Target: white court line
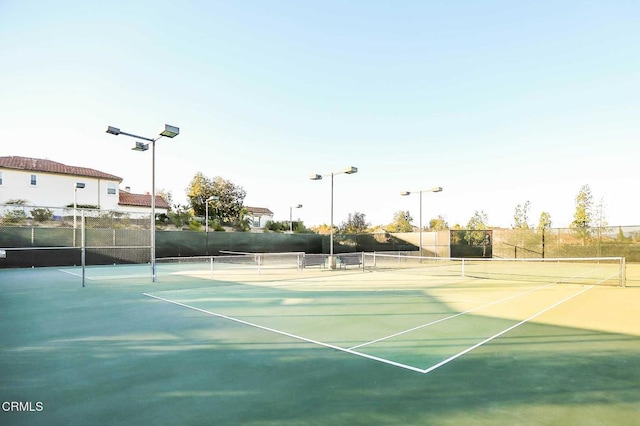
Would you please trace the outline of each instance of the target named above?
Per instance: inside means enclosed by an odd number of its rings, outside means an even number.
[[[591,285],[574,294],[571,295],[536,313],[514,325],[509,327],[458,353],[449,357],[442,361],[430,367],[423,369],[366,354],[361,352],[356,351],[351,348],[345,348],[307,338],[260,325],[206,310],[146,293],[143,293],[145,296],[180,306],[214,316],[243,324],[310,343],[347,353],[394,366],[423,374],[427,374],[470,352],[487,343],[524,324],[532,320],[554,308],[578,296],[595,287],[595,285]],[[522,294],[524,294],[535,291],[540,288],[536,288]],[[541,287],[542,288],[555,284],[555,282]],[[521,294],[509,297],[511,298],[519,296]]]
[[[207,314],[239,323],[264,330],[289,337],[299,340],[340,351],[369,359],[420,373],[424,373],[424,370],[408,365],[377,357],[345,348],[307,338],[253,323],[236,318],[213,312],[175,301],[152,295],[147,293],[143,293],[145,296],[173,304]]]
[[[139,273],[141,274],[125,275],[110,275],[104,276],[90,277],[85,274],[85,279],[90,281],[99,280],[114,280],[134,278],[142,278],[147,277],[151,274],[147,273]],[[77,277],[81,278],[82,274],[68,270],[60,269],[56,269],[60,272],[68,274]],[[93,272],[99,271],[99,269],[92,269]]]
[[[65,273],[71,275],[75,277],[82,277],[82,275],[72,271],[61,269],[56,269],[60,272]],[[88,280],[92,280],[92,278],[86,277],[84,277]]]
[[[423,328],[469,313],[506,301],[552,286],[557,284],[557,282],[552,282],[545,285],[534,288],[525,292],[516,294],[475,308],[446,317],[424,324],[387,336],[349,348],[351,350],[373,344]],[[582,276],[588,272],[594,271],[597,269],[594,269],[587,271],[582,275],[575,276],[576,278]],[[616,275],[615,274],[605,279],[599,282],[603,282]]]
[[[573,298],[593,288],[594,284],[578,292],[563,299],[520,322],[466,349],[426,369],[421,371],[426,374],[431,372],[444,365],[491,341],[516,328],[532,320],[548,311]]]
[[[368,342],[363,343],[349,348],[351,350],[377,343],[389,339],[405,334],[433,325],[482,309],[487,307],[513,299],[554,285],[556,283],[550,283],[543,286],[537,287],[530,290],[500,299],[462,312],[445,317],[396,333]]]

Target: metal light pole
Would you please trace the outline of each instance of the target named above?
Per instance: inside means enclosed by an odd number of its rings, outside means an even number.
[[[441,187],[435,187],[430,189],[417,191],[405,191],[401,192],[401,196],[409,196],[413,192],[419,192],[419,200],[420,204],[419,209],[419,251],[421,257],[422,255],[422,246],[423,248],[422,237],[423,230],[422,221],[422,194],[425,192],[440,192],[444,189]]]
[[[290,230],[291,234],[293,232],[292,223],[292,211],[294,207],[292,206],[290,206]],[[295,208],[298,209],[303,207],[302,204],[298,204]]]
[[[123,135],[150,142],[152,146],[152,180],[151,209],[150,230],[151,256],[152,282],[156,282],[155,243],[155,169],[155,142],[163,137],[173,138],[179,134],[179,128],[171,125],[165,124],[158,137],[154,138],[150,138],[144,137],[122,131],[118,128],[108,126],[107,133],[115,135]],[[139,151],[145,151],[149,149],[148,145],[141,142],[136,142],[136,144],[132,150]]]
[[[73,244],[75,247],[76,243],[76,239],[77,217],[77,190],[80,189],[84,189],[85,187],[85,183],[80,182],[76,182],[75,186],[74,187],[74,203],[73,222],[73,226],[74,230],[73,235]]]
[[[217,200],[220,198],[217,196],[212,196],[208,198],[207,198],[205,202],[205,232],[208,233],[208,212],[209,202],[212,201]]]
[[[329,259],[330,263],[330,268],[335,270],[336,266],[336,261],[334,255],[333,245],[334,233],[334,228],[333,224],[334,216],[334,175],[339,174],[354,174],[358,172],[358,168],[351,166],[339,172],[333,172],[325,175],[315,174],[310,177],[311,180],[320,180],[326,176],[331,176],[331,200],[330,207],[331,211],[330,236],[330,255]]]
[[[79,182],[77,182],[74,187],[74,225],[73,225],[75,230],[77,221],[76,217],[77,215],[77,190],[80,189],[84,189],[85,187],[85,183]],[[74,244],[75,246],[75,242],[74,240]]]

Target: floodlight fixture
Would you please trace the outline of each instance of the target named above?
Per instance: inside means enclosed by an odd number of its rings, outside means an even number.
[[[358,169],[355,167],[350,167],[346,169],[343,172],[347,174],[353,174],[357,173]]]
[[[400,194],[400,195],[405,196],[407,196],[411,194],[411,192],[409,191],[402,191]]]
[[[323,176],[319,174],[314,174],[312,175],[311,175],[310,179],[313,180],[322,180]]]
[[[171,125],[165,124],[164,129],[158,134],[161,136],[167,137],[169,138],[173,138],[179,134],[179,128]]]
[[[75,188],[80,189],[84,189],[85,187],[85,183],[81,182],[77,182]]]
[[[145,144],[142,142],[136,142],[135,146],[132,149],[132,150],[141,152],[145,151],[149,149],[149,144]]]
[[[107,133],[115,135],[119,135],[121,133],[120,129],[112,126],[108,126]]]

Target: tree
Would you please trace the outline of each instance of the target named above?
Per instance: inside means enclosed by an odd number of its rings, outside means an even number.
[[[593,217],[593,197],[589,185],[583,185],[575,199],[575,206],[574,219],[570,226],[573,228],[590,228]]]
[[[488,218],[487,214],[483,211],[476,211],[470,219],[467,224],[467,231],[465,237],[469,244],[470,245],[482,245],[485,241],[485,231],[488,227]]]
[[[240,211],[238,214],[238,219],[236,222],[238,229],[244,232],[250,230],[251,226],[252,217],[248,210],[247,211],[246,207],[241,207]]]
[[[356,234],[363,233],[366,231],[370,224],[366,222],[365,214],[357,212],[348,214],[348,219],[340,225],[339,229],[342,234]]]
[[[311,231],[322,235],[329,235],[331,232],[331,226],[327,224],[323,224],[311,228]],[[334,225],[334,233],[337,233],[337,229]]]
[[[187,189],[187,194],[191,207],[196,215],[204,215],[207,209],[206,206],[207,200],[211,197],[217,197],[217,200],[209,201],[209,215],[215,217],[225,223],[236,223],[240,224],[246,218],[242,215],[243,201],[247,192],[241,187],[218,176],[210,180],[199,171],[193,178]]]
[[[393,221],[391,224],[387,225],[386,230],[389,232],[412,232],[413,228],[412,224],[413,218],[410,216],[409,211],[399,211],[394,214]]]
[[[434,231],[440,231],[449,229],[449,226],[445,219],[442,215],[439,215],[438,217],[430,220],[429,225],[429,230]]]
[[[586,240],[590,235],[590,229],[593,217],[593,198],[589,185],[583,185],[575,199],[576,208],[574,215],[574,219],[569,226],[574,229],[577,235],[583,239],[583,245],[586,244]]]
[[[622,227],[619,227],[617,236],[616,241],[619,242],[625,242],[631,240],[631,238],[626,238],[623,230]]]
[[[537,227],[537,230],[540,231],[551,228],[552,223],[550,214],[547,212],[542,212],[539,219]]]
[[[168,212],[168,220],[175,226],[181,229],[185,226],[187,226],[191,223],[192,219],[192,215],[188,206],[184,206],[177,204],[173,210]]]
[[[487,229],[488,218],[487,214],[483,211],[476,211],[470,219],[467,224],[467,229],[474,230],[483,230]]]
[[[599,228],[608,228],[608,223],[606,219],[605,210],[605,205],[604,198],[600,198],[600,200],[597,206],[595,206],[594,218],[595,222],[595,226]]]
[[[4,203],[8,205],[18,205],[23,206],[27,204],[28,202],[27,200],[23,199],[11,199],[4,202]]]
[[[156,191],[156,195],[160,197],[166,202],[169,207],[170,211],[173,205],[173,197],[171,191],[165,190],[166,189],[161,189]]]
[[[531,203],[527,200],[524,205],[518,204],[515,209],[513,229],[530,229],[529,222],[528,224],[530,207]]]

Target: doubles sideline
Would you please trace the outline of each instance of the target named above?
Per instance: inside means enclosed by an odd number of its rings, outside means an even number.
[[[144,296],[220,318],[285,336],[298,340],[350,354],[419,373],[427,374],[472,351],[513,330],[518,327],[531,321],[552,309],[592,289],[595,285],[588,286],[575,293],[570,295],[521,321],[429,367],[424,369],[367,354],[355,349],[366,346],[442,322],[493,305],[546,288],[555,283],[551,283],[514,295],[459,313],[397,333],[349,348],[342,347],[286,332],[204,309],[183,303],[147,293],[143,293]]]

